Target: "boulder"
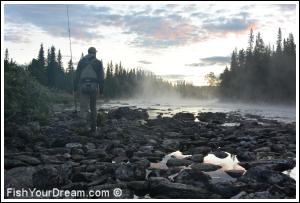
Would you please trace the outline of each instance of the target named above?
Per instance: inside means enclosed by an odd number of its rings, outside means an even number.
[[[219,183],[212,184],[210,187],[210,191],[214,193],[216,193],[222,196],[222,198],[226,198],[226,199],[230,198],[235,195],[236,195],[240,192],[239,188],[234,186],[231,182],[217,182]]]
[[[4,186],[6,189],[9,188],[21,189],[22,188],[31,188],[34,186],[32,178],[33,174],[38,170],[36,169],[38,168],[29,166],[30,167],[16,167],[9,170],[5,170],[4,173]]]
[[[207,190],[203,188],[196,187],[189,185],[178,183],[173,183],[168,180],[164,178],[159,177],[149,178],[149,187],[150,195],[153,196],[159,196],[157,195],[168,197],[166,198],[171,198],[186,199],[184,198],[191,199],[205,199],[209,198],[211,193]]]
[[[182,166],[187,166],[193,163],[191,161],[186,159],[171,158],[167,161],[166,165],[169,167]]]
[[[191,156],[191,160],[194,162],[197,162],[202,163],[204,159],[204,156],[201,154],[195,154]]]
[[[32,175],[33,185],[38,189],[50,189],[57,188],[63,184],[63,180],[57,169],[55,167],[48,165],[50,166],[45,166],[38,170]]]
[[[177,183],[181,183],[191,185],[193,185],[197,187],[208,187],[211,177],[203,172],[191,169],[184,169],[179,172],[177,176],[175,176],[174,181]]]
[[[213,154],[218,158],[223,159],[229,156],[228,155],[228,154],[222,151],[218,151],[211,153]]]
[[[292,169],[296,166],[296,161],[292,159],[276,159],[272,160],[263,160],[248,162],[247,165],[248,168],[259,166],[263,166],[269,169],[270,170],[278,171],[282,172],[287,170]]]
[[[238,178],[242,176],[245,172],[244,170],[227,170],[223,171],[225,172],[229,175],[234,178]]]

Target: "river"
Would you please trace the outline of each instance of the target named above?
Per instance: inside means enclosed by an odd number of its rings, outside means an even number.
[[[291,122],[296,122],[296,106],[278,105],[270,105],[266,104],[262,105],[253,104],[235,103],[222,103],[215,100],[206,101],[192,100],[175,100],[170,99],[169,101],[156,99],[157,100],[136,99],[132,100],[112,100],[108,102],[98,101],[97,106],[99,108],[115,108],[122,107],[126,106],[134,108],[140,108],[147,109],[149,114],[149,119],[154,118],[160,114],[163,116],[171,116],[179,112],[188,112],[192,113],[197,114],[201,112],[235,112],[244,115],[249,114],[254,115],[258,115],[264,118],[276,120],[282,122],[290,123]]]

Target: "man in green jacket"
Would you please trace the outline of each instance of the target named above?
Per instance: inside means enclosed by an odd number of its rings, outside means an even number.
[[[79,62],[77,67],[76,74],[74,82],[74,96],[76,99],[78,90],[80,94],[80,117],[84,119],[88,120],[88,107],[90,104],[91,118],[91,128],[92,132],[96,132],[96,122],[97,116],[96,101],[97,97],[103,97],[104,79],[104,73],[102,61],[99,61],[96,57],[96,50],[93,46],[88,49],[88,55],[84,56]]]

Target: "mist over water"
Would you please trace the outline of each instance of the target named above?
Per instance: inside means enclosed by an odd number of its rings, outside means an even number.
[[[192,113],[197,114],[201,112],[222,112],[226,113],[231,112],[236,112],[242,115],[250,114],[254,115],[258,115],[263,117],[267,119],[273,119],[279,121],[288,123],[292,122],[296,122],[296,106],[282,105],[258,104],[234,103],[226,102],[222,102],[217,99],[202,100],[198,99],[188,99],[180,97],[173,97],[169,95],[162,95],[155,97],[137,97],[133,99],[110,100],[109,102],[104,102],[102,101],[98,103],[98,108],[118,108],[116,107],[126,106],[134,108],[142,108],[147,109],[151,119],[156,117],[159,113],[163,113],[163,116],[171,116],[179,112],[188,112]]]
[[[136,108],[140,108],[147,109],[151,120],[163,112],[163,116],[171,116],[179,112],[187,112],[194,113],[195,115],[201,112],[222,112],[226,113],[231,112],[236,112],[242,115],[251,114],[261,116],[267,119],[272,119],[283,122],[296,122],[296,105],[275,104],[263,103],[228,102],[224,102],[214,87],[189,87],[191,86],[183,87],[177,86],[177,88],[173,87],[162,82],[156,82],[149,77],[140,82],[133,97],[129,99],[120,99],[110,100],[107,102],[99,101],[98,108],[109,108],[125,106]],[[179,89],[181,88],[187,88],[185,89]],[[188,93],[185,95],[182,93]]]

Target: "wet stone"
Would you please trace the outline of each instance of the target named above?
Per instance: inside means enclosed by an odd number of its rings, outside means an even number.
[[[182,166],[187,166],[191,164],[192,164],[192,162],[188,160],[185,159],[171,158],[167,161],[166,165],[169,167]]]
[[[197,162],[202,163],[204,159],[204,156],[201,154],[195,154],[193,155],[192,155],[191,159],[193,162]]]
[[[270,152],[271,150],[271,148],[269,147],[260,147],[262,148],[258,148],[253,151],[257,152]]]
[[[245,172],[244,170],[225,170],[225,172],[229,175],[234,178],[238,178],[242,176]]]
[[[192,151],[192,154],[201,154],[205,155],[209,153],[211,150],[211,148],[209,147],[201,146],[203,147],[198,147],[194,148],[190,151]]]
[[[227,157],[228,155],[228,154],[222,151],[217,151],[212,153],[214,154],[214,155],[219,158],[223,159]]]
[[[164,196],[168,198],[187,198],[191,199],[198,198],[198,199],[209,198],[209,197],[211,193],[203,188],[196,187],[189,185],[178,183],[173,183],[166,179],[164,178],[158,177],[156,178],[150,178],[149,187],[151,197],[152,196],[157,196],[159,195]]]
[[[52,166],[46,166],[40,169],[32,175],[32,178],[34,187],[38,188],[39,189],[48,189],[57,188],[63,184],[63,179],[56,168]]]
[[[206,163],[194,163],[196,164],[192,164],[191,167],[194,170],[205,171],[203,172],[215,171],[223,167],[220,167],[222,166]]]
[[[64,146],[67,148],[82,148],[82,144],[78,143],[68,143]]]

